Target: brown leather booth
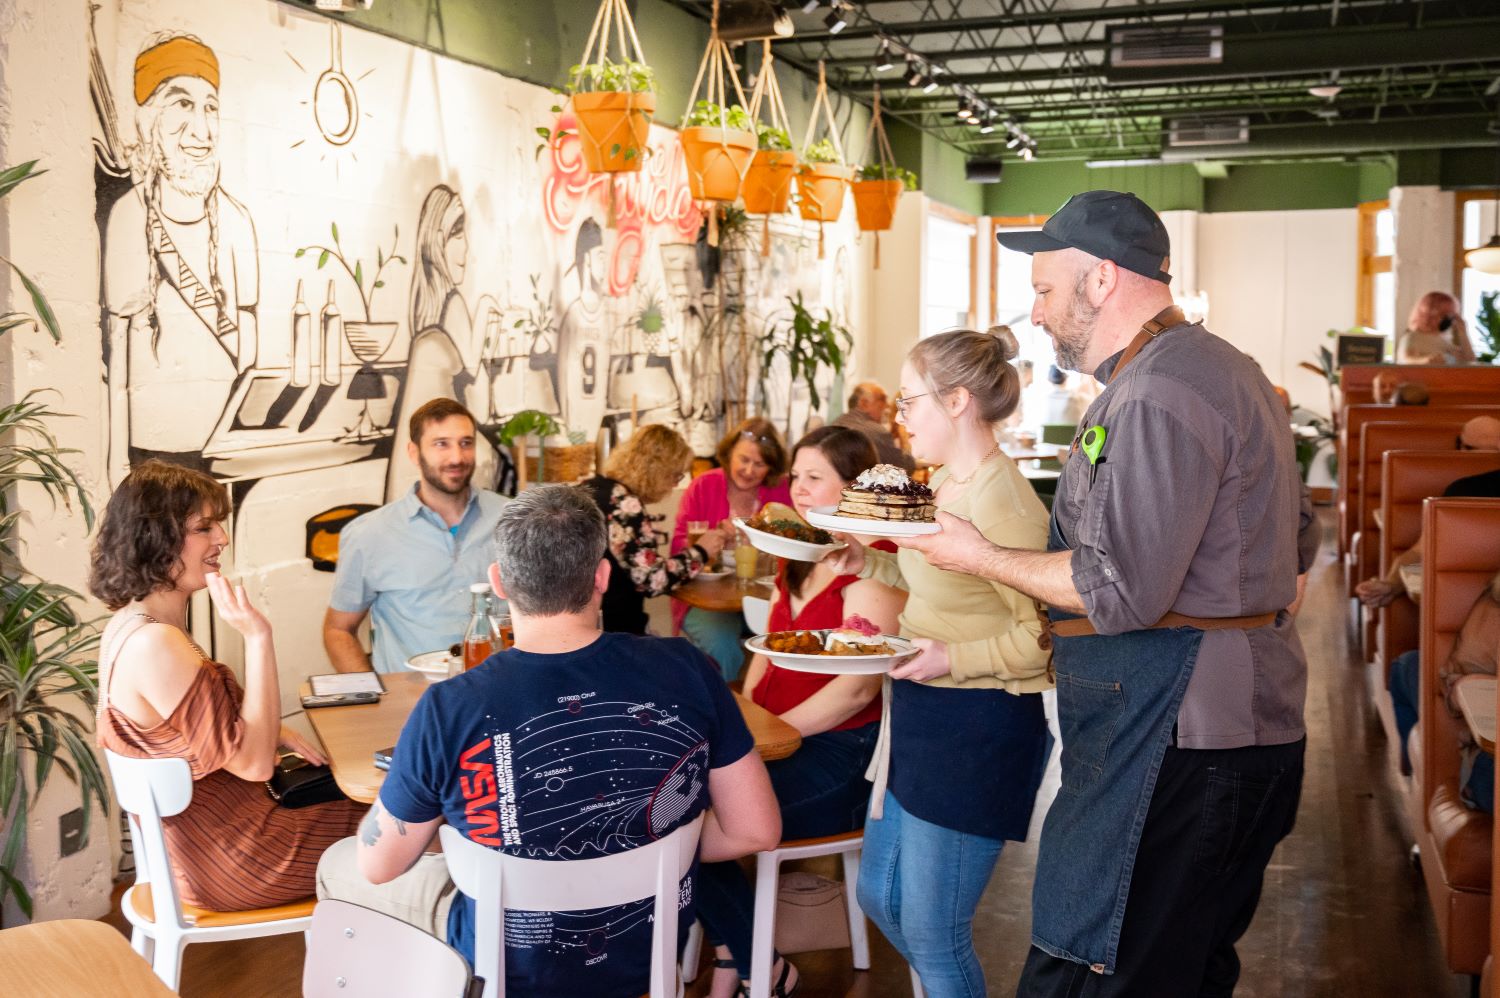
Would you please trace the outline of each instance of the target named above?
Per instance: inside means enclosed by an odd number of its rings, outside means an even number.
[[[1466,808],[1459,798],[1460,779],[1459,722],[1447,709],[1438,675],[1474,602],[1500,566],[1500,500],[1468,499],[1429,499],[1423,511],[1423,592],[1420,621],[1421,680],[1418,726],[1412,736],[1414,822],[1421,848],[1421,864],[1448,966],[1456,973],[1479,974],[1489,951],[1493,823],[1489,815]]]
[[[1460,478],[1500,469],[1500,452],[1457,451],[1441,452],[1388,451],[1383,458],[1381,508],[1384,528],[1378,532],[1378,573],[1383,575],[1389,572],[1397,555],[1413,546],[1421,535],[1424,500],[1440,495],[1450,484]],[[1379,678],[1384,679],[1395,656],[1419,646],[1419,624],[1416,604],[1403,596],[1377,612],[1376,658]]]
[[[1416,423],[1378,421],[1364,424],[1360,433],[1357,464],[1359,487],[1351,496],[1354,514],[1354,533],[1351,537],[1353,557],[1345,562],[1347,594],[1353,597],[1356,584],[1375,574],[1378,563],[1378,532],[1374,528],[1375,511],[1380,508],[1382,459],[1385,452],[1391,450],[1456,451],[1456,443],[1462,423]],[[1370,648],[1367,644],[1364,657],[1369,658]]]
[[[1359,462],[1350,457],[1357,454],[1363,425],[1374,421],[1435,424],[1440,423],[1462,423],[1478,415],[1500,415],[1500,401],[1492,405],[1450,406],[1409,406],[1357,405],[1346,408],[1338,439],[1338,549],[1341,556],[1347,555],[1351,548],[1351,538],[1356,526],[1358,489],[1362,480]]]

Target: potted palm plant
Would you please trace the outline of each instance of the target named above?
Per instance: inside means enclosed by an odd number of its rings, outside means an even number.
[[[16,486],[25,481],[42,487],[53,502],[81,512],[90,530],[95,515],[86,490],[65,459],[77,451],[59,446],[48,422],[63,415],[49,408],[42,391],[34,390],[0,410],[0,829],[0,903],[10,896],[28,919],[33,913],[32,901],[17,871],[27,839],[30,812],[50,779],[59,770],[77,786],[84,815],[84,838],[88,835],[94,804],[107,811],[106,785],[92,743],[90,724],[96,705],[97,662],[90,660],[99,640],[96,628],[79,614],[80,595],[66,587],[38,578],[22,566],[15,531],[23,510],[13,507]],[[61,340],[57,321],[41,289],[11,261],[0,256],[0,262],[15,271],[31,299],[33,312],[0,312],[0,335],[27,326],[44,329],[56,343]],[[39,173],[32,161],[0,172],[0,198]]]

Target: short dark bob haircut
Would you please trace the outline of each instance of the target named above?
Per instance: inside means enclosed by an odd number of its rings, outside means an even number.
[[[171,589],[182,569],[181,556],[189,516],[207,510],[211,519],[220,523],[229,516],[230,504],[226,488],[207,474],[153,458],[135,467],[110,497],[92,550],[88,589],[112,611],[156,592]]]

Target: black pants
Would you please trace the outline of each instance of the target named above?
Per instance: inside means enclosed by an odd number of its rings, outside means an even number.
[[[1241,969],[1234,945],[1250,924],[1259,900],[1264,871],[1278,842],[1292,830],[1301,790],[1305,739],[1291,744],[1222,750],[1167,749],[1148,812],[1129,889],[1115,973],[1103,976],[1081,964],[1057,958],[1032,946],[1017,991],[1017,998],[1100,998],[1120,996],[1147,998],[1218,998],[1232,995]]]

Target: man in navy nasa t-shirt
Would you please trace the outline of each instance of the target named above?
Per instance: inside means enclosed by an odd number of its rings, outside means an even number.
[[[506,508],[495,531],[500,555],[491,580],[510,601],[518,645],[426,690],[402,731],[378,799],[360,826],[358,868],[371,883],[397,886],[444,821],[478,843],[526,858],[566,861],[621,853],[660,839],[715,806],[703,828],[700,849],[712,861],[773,847],[781,831],[776,800],[741,714],[716,665],[685,640],[600,632],[597,607],[608,582],[604,520],[588,494],[567,486],[545,486],[525,492]],[[636,998],[649,983],[653,898],[605,909],[562,912],[505,912],[505,971],[507,991],[548,998]],[[474,902],[459,894],[448,913],[447,940],[474,962]],[[684,935],[693,920],[693,873],[679,885],[679,928]],[[347,899],[380,908],[379,886],[374,896]]]

